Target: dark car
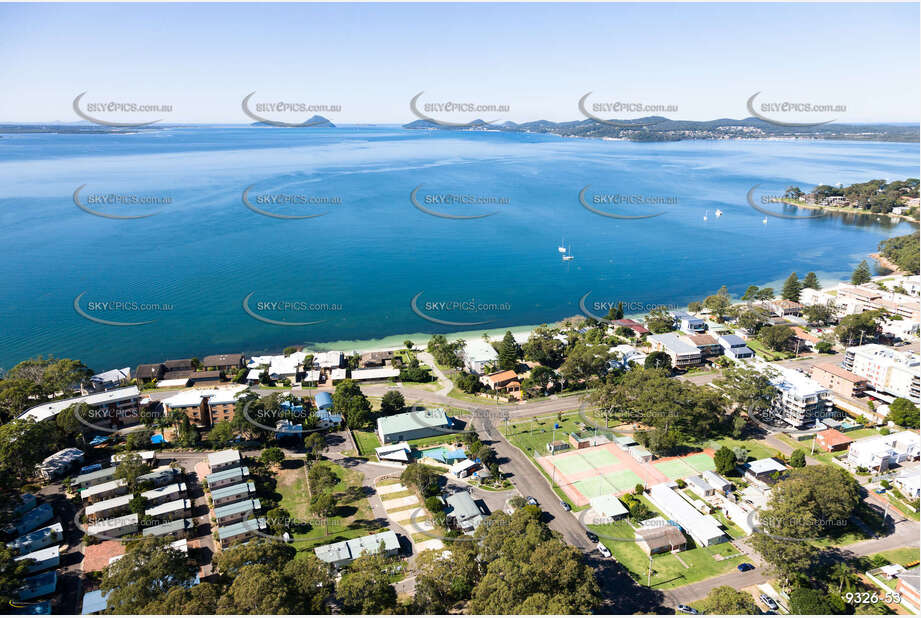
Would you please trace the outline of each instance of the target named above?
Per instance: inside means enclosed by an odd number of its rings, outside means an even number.
[[[571,511],[571,506],[566,502],[562,500],[560,502],[562,508],[568,512]]]
[[[586,536],[591,542],[596,543],[599,541],[599,537],[596,534],[589,530],[586,530]]]
[[[526,499],[527,504],[535,506],[538,506],[539,504],[535,498],[531,496],[527,496]]]
[[[752,570],[755,568],[753,564],[747,563],[742,563],[737,566],[737,568],[740,572],[744,572]]]

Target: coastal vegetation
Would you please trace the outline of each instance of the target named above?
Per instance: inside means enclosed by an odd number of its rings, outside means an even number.
[[[879,244],[879,248],[881,255],[898,266],[901,269],[912,274],[919,274],[919,260],[921,260],[921,245],[919,245],[919,231],[911,234],[896,237],[885,240]]]

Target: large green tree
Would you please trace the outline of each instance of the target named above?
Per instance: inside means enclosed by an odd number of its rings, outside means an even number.
[[[359,614],[374,614],[391,613],[396,604],[397,594],[389,579],[390,561],[378,555],[360,557],[350,565],[336,586],[336,596],[346,613]]]
[[[347,424],[351,428],[361,428],[369,425],[371,421],[371,405],[368,399],[362,392],[358,384],[350,379],[339,381],[333,395],[333,406],[336,412],[344,416]]]
[[[906,398],[898,397],[890,405],[890,409],[888,419],[894,423],[903,427],[919,429],[919,407]]]
[[[195,567],[184,553],[169,546],[169,542],[163,538],[145,537],[128,544],[126,553],[121,559],[107,566],[103,571],[100,588],[108,596],[108,612],[119,614],[138,614],[147,605],[161,598],[170,587],[192,581],[195,573]]]
[[[719,586],[712,589],[708,594],[698,605],[699,609],[705,614],[724,615],[759,615],[760,611],[751,594],[735,589],[730,586]]]
[[[871,281],[872,275],[869,265],[866,260],[863,260],[855,269],[852,273],[851,278],[851,283],[855,285],[860,285]]]
[[[785,281],[783,285],[781,295],[783,299],[796,302],[799,301],[802,288],[802,285],[798,278],[796,272],[792,272]]]
[[[502,341],[499,345],[497,350],[498,360],[498,366],[500,370],[514,370],[517,366],[520,349],[511,332],[507,330]]]
[[[811,271],[804,277],[802,284],[803,288],[808,288],[812,289],[817,290],[821,289],[821,285],[815,272]]]

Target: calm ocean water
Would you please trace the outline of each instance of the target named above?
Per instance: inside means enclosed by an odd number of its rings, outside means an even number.
[[[727,285],[733,294],[813,269],[826,280],[842,278],[883,239],[915,228],[872,217],[858,221],[832,216],[807,221],[765,217],[747,204],[746,193],[760,183],[757,194],[782,192],[786,186],[916,177],[919,164],[917,144],[758,141],[643,144],[495,133],[418,132],[389,127],[290,130],[241,127],[164,128],[130,135],[0,135],[0,267],[4,296],[0,309],[0,368],[39,354],[80,358],[96,369],[214,353],[275,351],[286,345],[354,342],[410,333],[473,331],[550,321],[579,313],[580,297],[591,310],[621,299],[638,312],[657,303],[685,304]],[[654,219],[624,220],[598,216],[580,205],[578,194],[588,184],[588,196],[621,194],[628,203],[595,206],[612,212],[635,215],[665,212]],[[467,221],[430,216],[411,204],[410,194],[416,187],[418,205],[440,213],[492,216]],[[250,206],[279,215],[324,214],[310,219],[281,219],[254,213],[240,198],[247,186]],[[77,199],[87,208],[103,214],[154,216],[126,221],[96,216],[77,208],[72,194],[83,184]],[[270,320],[315,323],[288,327],[261,321],[244,311],[245,297],[252,313]],[[88,320],[77,311],[110,322],[147,322],[137,326],[116,326]],[[444,195],[486,203],[437,205]],[[418,311],[453,324],[427,322],[410,308],[416,294]],[[557,247],[563,242],[575,259],[563,262]],[[636,201],[664,199],[669,203],[653,206]],[[116,204],[100,201],[106,195],[119,196]],[[160,203],[129,204],[136,198]],[[452,311],[438,303],[458,303]]]

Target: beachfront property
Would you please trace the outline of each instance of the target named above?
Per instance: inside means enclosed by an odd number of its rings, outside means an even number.
[[[131,378],[131,370],[129,366],[121,369],[114,369],[94,375],[81,383],[81,394],[84,396],[123,387]]]
[[[831,391],[805,375],[794,369],[775,364],[770,364],[775,371],[770,381],[777,390],[771,409],[774,415],[795,428],[799,428],[812,425],[817,421],[833,415],[834,407]]]
[[[835,304],[847,314],[860,313],[880,309],[899,316],[910,323],[917,324],[921,318],[921,308],[916,298],[891,291],[880,290],[874,283],[858,286],[840,284],[836,289],[837,293],[834,298]]]
[[[678,524],[684,532],[692,537],[698,545],[704,547],[728,541],[728,536],[720,527],[718,522],[711,516],[702,514],[672,488],[671,483],[662,483],[649,488],[648,493],[650,501],[667,516]]]
[[[696,347],[700,352],[702,359],[707,359],[715,356],[719,356],[723,354],[723,348],[713,336],[706,334],[688,334],[683,339]]]
[[[674,333],[663,333],[665,334],[649,335],[646,342],[650,343],[654,351],[663,351],[670,357],[673,367],[677,369],[683,369],[700,365],[703,359],[699,349],[694,345],[680,337]]]
[[[181,482],[167,485],[147,491],[141,493],[141,496],[145,499],[145,503],[149,506],[153,506],[171,501],[185,494],[187,490],[186,484]]]
[[[788,469],[784,464],[773,458],[766,458],[755,460],[741,466],[745,470],[744,477],[750,481],[762,483],[768,483],[773,480],[774,474],[781,474]]]
[[[219,541],[222,548],[226,548],[232,545],[243,542],[257,535],[258,532],[265,529],[267,524],[265,518],[259,517],[224,526],[218,527],[217,532]]]
[[[218,489],[211,492],[212,503],[215,508],[219,506],[245,500],[256,493],[255,486],[253,482],[247,482]]]
[[[862,396],[868,387],[868,380],[834,363],[818,363],[812,367],[811,375],[812,379],[822,386],[843,397],[854,398]]]
[[[803,310],[803,306],[801,303],[781,298],[769,301],[766,304],[766,308],[774,315],[781,318],[789,316],[800,316]]]
[[[469,372],[479,376],[487,373],[487,368],[491,366],[499,359],[496,350],[490,343],[480,339],[472,339],[467,341],[462,352],[462,358],[465,366]]]
[[[755,354],[746,344],[745,340],[734,334],[725,334],[718,337],[717,341],[723,349],[725,355],[735,360],[740,360],[753,358]]]
[[[46,458],[37,466],[37,470],[42,478],[46,480],[52,480],[64,476],[76,467],[82,465],[84,458],[84,452],[76,448],[65,448],[53,454]]]
[[[112,539],[137,532],[139,525],[139,517],[137,513],[104,519],[87,527],[86,532],[88,536]]]
[[[921,435],[907,430],[902,432],[885,435],[872,436],[854,441],[848,450],[847,462],[850,466],[878,472],[882,472],[899,463],[906,461],[917,460],[921,454]]]
[[[921,356],[911,352],[894,350],[878,344],[847,347],[843,364],[844,368],[853,373],[866,379],[873,390],[867,390],[866,394],[890,403],[896,397],[906,398],[917,404],[921,401]]]
[[[318,352],[313,354],[312,365],[313,368],[323,370],[329,372],[334,369],[342,368],[344,363],[344,354],[340,351],[327,351],[323,352]]]
[[[681,331],[688,334],[701,334],[706,332],[708,327],[706,321],[702,318],[695,316],[683,311],[671,311],[670,314],[674,321],[674,326]]]
[[[242,467],[242,458],[240,452],[234,449],[227,449],[225,450],[208,454],[208,460],[209,468],[212,474],[226,470],[236,468]]]
[[[27,573],[31,574],[40,572],[50,568],[58,567],[60,564],[60,546],[56,545],[38,550],[25,555],[14,558],[16,562],[30,560],[34,562],[28,566]]]
[[[400,369],[392,367],[371,367],[373,368],[355,369],[350,370],[350,376],[352,380],[361,382],[384,381],[399,377]]]
[[[394,556],[399,552],[400,546],[397,536],[393,531],[388,531],[313,548],[318,559],[337,568],[341,568],[350,564],[361,555],[372,555],[381,554],[387,557]]]
[[[205,477],[208,488],[212,491],[219,488],[239,483],[249,476],[249,468],[245,467],[230,468],[209,474]]]
[[[245,367],[245,359],[243,354],[221,354],[204,356],[201,363],[205,369],[215,370],[229,373],[230,372],[236,373],[240,369]]]
[[[188,377],[194,370],[192,359],[176,359],[164,361],[160,363],[144,364],[139,365],[135,371],[135,378],[138,385],[147,384],[156,381],[159,387],[161,381],[166,380],[174,380]]]
[[[73,479],[71,485],[83,489],[106,482],[113,480],[117,469],[116,465],[80,475]]]
[[[84,419],[91,423],[106,425],[113,419],[136,418],[140,396],[140,392],[137,386],[131,386],[88,395],[45,403],[32,407],[17,417],[24,420],[30,418],[38,422],[56,417],[62,411],[76,404],[85,404],[93,410],[92,418]]]
[[[235,415],[238,402],[248,388],[244,385],[236,385],[228,388],[192,389],[180,392],[173,396],[160,401],[163,407],[164,416],[174,411],[184,413],[194,425],[207,428],[218,422],[225,421],[232,421]]]
[[[390,443],[449,434],[452,430],[452,421],[441,408],[432,408],[382,417],[377,420],[377,432],[382,444]]]
[[[249,516],[258,512],[261,508],[260,499],[256,498],[229,504],[215,508],[214,511],[215,520],[219,526],[225,526],[239,522],[249,518]]]
[[[195,526],[193,521],[189,519],[178,519],[145,528],[142,531],[143,536],[161,537],[177,539],[186,536]]]
[[[650,332],[647,328],[637,321],[630,319],[620,319],[618,320],[613,320],[612,324],[616,330],[617,327],[624,327],[633,331],[636,336],[648,335]]]
[[[838,430],[832,428],[817,433],[815,436],[815,442],[823,451],[830,452],[843,451],[848,449],[853,440]]]
[[[654,518],[661,523],[646,525],[635,530],[638,546],[648,555],[677,551],[682,551],[686,549],[687,541],[680,528],[676,525],[671,524],[660,518]]]
[[[56,523],[33,531],[23,535],[6,544],[8,548],[20,555],[24,555],[47,547],[53,544],[58,544],[62,542],[63,538],[63,528],[61,523]]]
[[[459,491],[446,498],[446,520],[448,525],[468,535],[472,535],[476,529],[484,520],[483,516],[472,497],[468,491]]]

